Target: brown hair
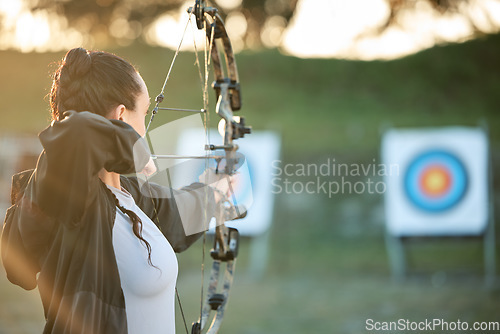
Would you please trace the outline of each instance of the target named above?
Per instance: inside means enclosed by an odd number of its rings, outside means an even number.
[[[88,111],[105,116],[115,107],[123,103],[128,110],[135,110],[135,100],[141,91],[141,86],[137,78],[137,71],[131,64],[122,58],[110,53],[99,51],[89,51],[83,48],[75,48],[68,51],[53,76],[53,82],[50,94],[50,106],[53,120],[61,120],[64,112],[68,110],[83,111]]]

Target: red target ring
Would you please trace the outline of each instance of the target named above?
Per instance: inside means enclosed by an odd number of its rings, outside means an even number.
[[[450,209],[459,203],[465,195],[467,189],[468,179],[466,171],[464,166],[460,159],[450,152],[438,150],[424,152],[418,155],[408,166],[404,179],[404,186],[407,197],[412,204],[423,211],[434,212],[442,212]]]

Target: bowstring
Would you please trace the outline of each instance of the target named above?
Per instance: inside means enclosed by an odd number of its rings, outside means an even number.
[[[171,63],[165,80],[160,93],[158,96],[163,96],[166,85],[168,81],[174,64],[183,42],[187,28],[187,27],[191,21],[191,15],[190,15],[182,36],[178,45]],[[157,96],[157,100],[151,116],[145,131],[144,138],[149,138],[151,149],[153,146],[148,135],[149,128],[151,124],[155,114],[157,112],[159,104],[162,102],[163,98],[160,100]],[[152,202],[155,215],[158,225],[160,228],[159,216],[153,199],[153,195],[151,189],[148,175],[144,173],[146,182],[147,183],[150,196]],[[172,188],[172,184],[170,182],[170,188]],[[173,196],[173,192],[171,190],[171,196]]]
[[[193,43],[195,51],[195,57],[199,75],[200,77],[200,83],[202,86],[203,106],[206,111],[203,116],[203,120],[205,136],[205,145],[209,144],[208,143],[208,124],[209,120],[208,116],[208,100],[206,88],[206,82],[204,82],[200,63],[198,55],[198,51],[195,38],[193,39]],[[206,235],[206,231],[204,231],[203,236],[200,275],[200,314],[199,319],[201,326],[202,318],[204,287],[205,263]],[[204,44],[204,64],[206,65],[207,61],[206,48],[206,41]],[[204,222],[210,224],[207,221],[207,209],[204,212]],[[205,163],[204,170],[206,171],[208,168],[208,161],[209,160],[205,159]],[[205,172],[204,183],[207,184],[208,180],[208,176]],[[205,196],[205,203],[208,204],[208,194],[206,191]],[[203,27],[206,37],[206,22],[204,19],[204,27]],[[205,79],[207,75],[207,68],[205,65]],[[208,150],[205,150],[205,155],[207,155]],[[194,29],[192,25],[193,33],[194,35]]]
[[[204,84],[202,89],[203,95],[203,104],[206,111],[204,114],[205,146],[207,148],[210,143],[210,130],[209,98],[208,91],[209,69],[213,42],[214,42],[214,29],[211,29],[210,41],[205,40],[203,53],[204,55],[204,69],[205,75],[203,81],[201,66],[198,55],[198,49],[196,44],[196,40],[193,40],[196,60],[195,62],[198,68],[198,72],[200,77],[200,82]],[[202,319],[203,313],[204,281],[205,271],[206,245],[206,232],[209,226],[208,225],[203,235],[201,267],[200,310],[200,325],[202,325],[203,317]],[[208,171],[209,167],[209,151],[205,148],[205,171]],[[207,209],[204,212],[204,221],[209,225]],[[208,206],[209,196],[208,198],[208,190],[205,194],[205,205]],[[204,25],[203,29],[206,37],[207,20],[203,20]],[[205,184],[208,185],[208,173],[205,173]],[[207,51],[207,42],[209,46]]]
[[[155,106],[153,109],[150,119],[146,128],[146,135],[152,122],[154,117],[156,114],[158,110],[159,104],[163,101],[165,89],[170,77],[171,72],[173,68],[173,66],[179,53],[186,33],[188,25],[191,23],[191,14],[189,14],[189,18],[187,22],[182,35],[179,43],[175,52],[168,71],[164,82],[161,91],[158,95],[155,100]]]

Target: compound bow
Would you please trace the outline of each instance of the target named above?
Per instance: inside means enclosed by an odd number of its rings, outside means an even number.
[[[232,112],[241,109],[241,94],[236,62],[230,40],[223,21],[215,7],[207,7],[204,0],[196,0],[194,6],[188,9],[189,17],[188,26],[195,16],[197,28],[204,30],[209,48],[205,53],[205,71],[204,108],[199,110],[165,108],[161,108],[160,104],[164,99],[164,91],[174,63],[180,49],[184,35],[176,51],[162,89],[156,100],[146,131],[146,134],[155,116],[159,110],[178,110],[205,114],[205,129],[208,134],[208,129],[206,113],[208,112],[207,99],[208,64],[211,60],[215,80],[212,85],[215,90],[217,101],[215,110],[220,117],[224,132],[222,145],[213,145],[207,142],[205,146],[206,152],[224,150],[224,155],[214,155],[202,157],[190,156],[157,155],[153,158],[189,159],[194,158],[215,158],[218,166],[222,159],[226,162],[223,170],[217,169],[217,173],[229,176],[234,175],[243,158],[241,154],[237,153],[238,146],[232,142],[251,132],[251,128],[246,126],[243,117],[234,116]],[[217,333],[221,325],[233,280],[236,258],[238,253],[239,239],[238,230],[224,226],[225,220],[241,218],[247,213],[242,214],[236,205],[230,201],[226,195],[222,194],[223,198],[220,202],[216,217],[216,226],[214,240],[214,246],[210,253],[213,260],[207,294],[204,300],[202,287],[202,304],[199,319],[192,324],[191,334],[198,334],[205,330],[207,334]],[[217,291],[219,280],[222,274],[221,266],[224,262],[225,268],[221,291]],[[209,326],[207,326],[212,311],[215,313]],[[225,69],[220,58],[221,52],[224,56]],[[197,52],[195,48],[196,60],[199,67]]]

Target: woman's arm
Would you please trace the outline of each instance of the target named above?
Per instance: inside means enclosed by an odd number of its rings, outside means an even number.
[[[137,205],[145,212],[158,227],[168,240],[175,252],[181,252],[185,250],[201,236],[203,232],[208,229],[208,225],[211,219],[215,215],[216,205],[213,188],[201,183],[194,183],[180,190],[176,190],[150,182],[143,183],[134,177],[121,177],[121,184],[131,193],[135,200]]]
[[[6,215],[1,238],[2,261],[10,281],[26,289],[33,289],[36,285],[36,275],[39,269],[38,259],[52,236],[53,228],[60,223],[70,227],[78,226],[86,207],[96,194],[99,181],[97,174],[102,168],[119,173],[135,171],[134,159],[140,170],[149,159],[149,155],[138,134],[128,125],[120,121],[111,121],[97,115],[86,112],[70,112],[63,121],[53,123],[39,135],[44,149],[39,159],[35,170],[18,174],[13,177],[12,204]]]
[[[34,181],[36,185],[33,201],[48,215],[71,225],[77,225],[87,205],[93,198],[98,180],[97,174],[103,168],[110,172],[122,173],[131,173],[142,169],[146,164],[149,158],[146,144],[132,127],[125,123],[117,120],[109,120],[99,115],[88,112],[77,112],[71,111],[65,113],[66,118],[58,122],[54,122],[38,135],[44,149],[37,164],[34,176]]]

